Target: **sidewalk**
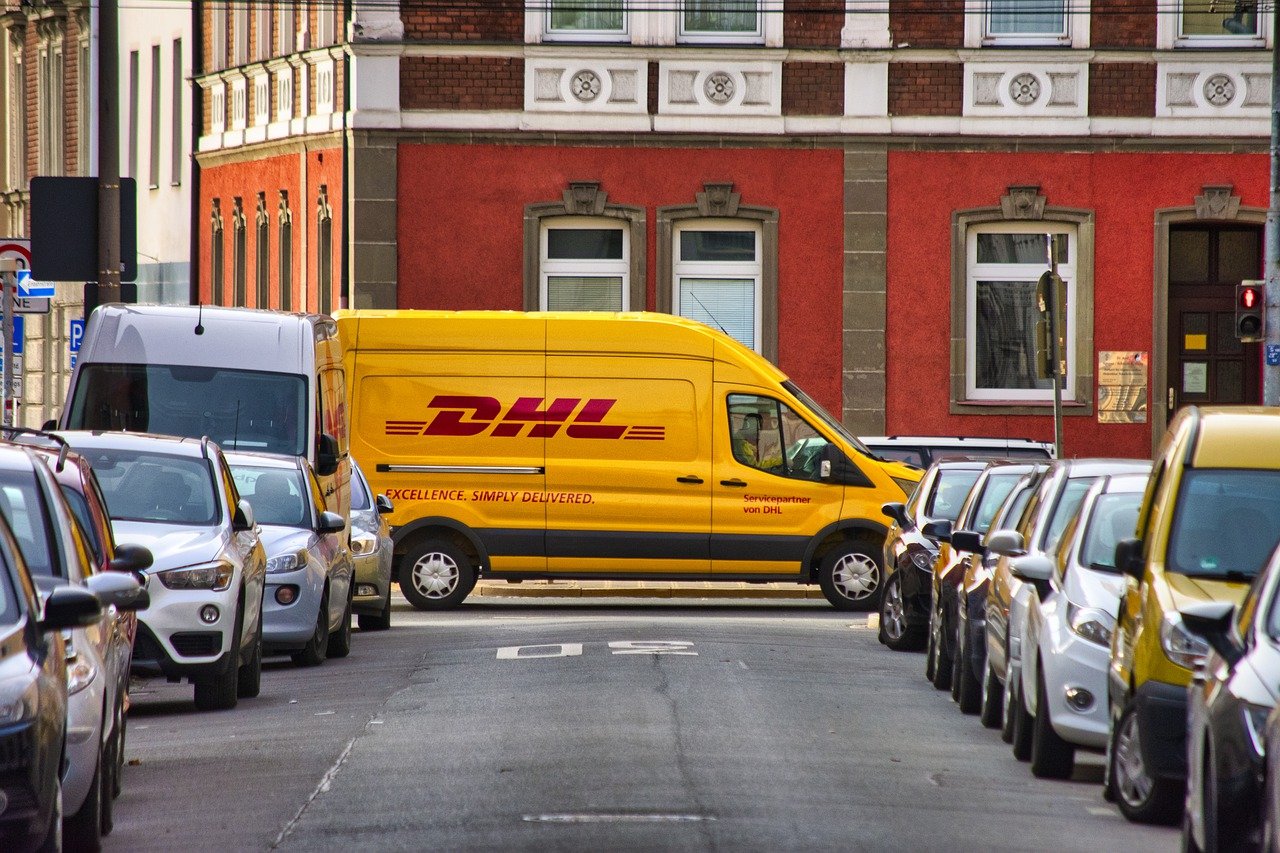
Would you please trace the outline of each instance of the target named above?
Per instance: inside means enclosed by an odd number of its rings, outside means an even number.
[[[512,583],[502,580],[480,580],[470,596],[497,597],[606,597],[687,599],[825,599],[819,586],[790,583],[734,583],[655,581],[572,581],[528,580],[518,583]]]

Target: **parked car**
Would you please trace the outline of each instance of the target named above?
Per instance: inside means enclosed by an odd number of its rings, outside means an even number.
[[[920,468],[927,468],[935,462],[951,458],[1026,460],[1051,460],[1054,456],[1054,444],[1029,439],[974,436],[861,436],[860,441],[881,459],[902,461]]]
[[[120,726],[127,692],[131,649],[127,633],[136,618],[124,612],[147,606],[147,595],[136,577],[128,573],[97,573],[87,536],[65,498],[52,469],[67,470],[84,464],[83,459],[61,448],[57,451],[8,444],[0,445],[0,509],[17,540],[25,562],[42,597],[62,585],[87,586],[108,608],[96,624],[64,631],[68,678],[67,735],[63,781],[64,837],[73,848],[96,847],[102,835],[111,832],[116,762],[115,750],[120,744]]]
[[[262,605],[265,588],[266,558],[249,503],[241,499],[221,450],[210,440],[132,433],[70,431],[60,434],[90,462],[103,492],[116,538],[149,547],[155,559],[146,576],[151,605],[141,616],[133,656],[134,674],[192,682],[196,707],[202,710],[234,708],[239,697],[255,697],[260,691],[262,644]]]
[[[391,621],[391,593],[393,556],[394,546],[386,516],[394,511],[392,501],[383,494],[374,495],[358,465],[353,460],[352,471],[350,527],[351,525],[351,551],[355,564],[356,587],[353,599],[353,609],[357,616],[357,623],[362,631],[389,630]]]
[[[956,591],[970,563],[982,557],[981,541],[1019,479],[1025,474],[1036,469],[1034,464],[993,462],[988,464],[971,489],[950,531],[938,530],[939,551],[931,577],[931,601],[926,658],[926,677],[937,689],[950,689],[953,666],[955,628],[958,617]]]
[[[928,629],[932,571],[939,552],[939,541],[934,537],[940,532],[949,533],[950,523],[955,521],[970,490],[986,465],[982,460],[955,460],[931,464],[907,503],[886,503],[883,508],[884,514],[894,520],[887,534],[884,549],[884,564],[887,575],[881,601],[879,641],[893,650],[917,650],[924,648]],[[933,536],[929,526],[934,521],[946,521],[948,526],[932,528]]]
[[[57,586],[42,601],[7,521],[0,517],[0,754],[3,758],[3,770],[0,774],[0,796],[6,805],[0,812],[0,837],[10,847],[55,850],[60,847],[63,804],[60,774],[67,740],[67,664],[63,630],[93,625],[102,617],[103,607],[95,595],[83,587]]]
[[[1030,718],[1030,759],[1032,773],[1039,777],[1068,779],[1073,771],[1076,748],[1104,749],[1107,739],[1106,679],[1115,613],[1125,584],[1114,564],[1116,543],[1132,535],[1147,477],[1143,475],[1102,476],[1084,497],[1079,510],[1064,531],[1058,552],[1040,559],[1030,555],[1010,563],[1013,573],[1026,583],[1029,597],[1023,631],[1020,695],[1024,704],[1021,713]]]
[[[288,653],[299,666],[316,666],[329,657],[346,657],[350,650],[354,565],[345,539],[346,523],[342,516],[324,510],[323,493],[314,472],[304,458],[241,453],[229,453],[225,455],[240,494],[252,505],[266,556],[266,594],[263,606],[263,637],[265,654]]]
[[[1261,813],[1262,832],[1261,849],[1265,853],[1273,853],[1280,850],[1280,749],[1273,748],[1275,744],[1280,744],[1280,704],[1268,716],[1264,733],[1264,745],[1272,745],[1272,749],[1266,750]]]
[[[1164,439],[1142,502],[1135,537],[1117,545],[1116,563],[1128,577],[1113,636],[1108,681],[1110,720],[1106,789],[1128,819],[1141,822],[1175,821],[1184,803],[1187,771],[1187,688],[1196,669],[1203,664],[1209,646],[1188,630],[1179,613],[1199,602],[1223,601],[1238,605],[1280,540],[1280,409],[1257,407],[1186,407],[1175,416]]]
[[[1267,720],[1280,697],[1280,550],[1276,551],[1239,608],[1226,601],[1193,604],[1180,611],[1185,628],[1206,642],[1211,650],[1203,666],[1194,673],[1189,693],[1187,779],[1182,834],[1184,851],[1263,850],[1263,782],[1266,772]],[[1272,750],[1280,750],[1280,739],[1269,743]]]

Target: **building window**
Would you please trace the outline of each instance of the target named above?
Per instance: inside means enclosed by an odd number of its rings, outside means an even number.
[[[152,46],[150,114],[150,187],[154,189],[160,187],[161,133],[161,48],[158,44]]]
[[[138,165],[140,93],[140,57],[138,51],[131,51],[129,55],[129,105],[128,128],[128,176],[136,178],[138,171]]]
[[[210,283],[211,291],[210,302],[215,305],[222,305],[224,301],[224,263],[223,220],[220,209],[220,199],[215,198],[212,202],[210,256]]]
[[[317,8],[317,47],[327,46],[335,43],[335,17],[333,5],[320,4]]]
[[[256,259],[255,271],[256,287],[256,308],[270,308],[270,297],[269,232],[270,218],[267,211],[265,192],[258,192],[255,222],[256,226],[256,239],[255,243]]]
[[[275,33],[277,54],[283,56],[294,52],[295,22],[295,15],[293,3],[283,0],[276,5],[276,29]]]
[[[247,4],[232,6],[232,23],[231,30],[233,53],[232,66],[241,66],[248,63],[249,57],[249,10]]]
[[[292,311],[292,275],[293,269],[292,248],[292,215],[288,205],[288,194],[286,190],[280,190],[280,198],[278,210],[278,252],[279,308],[283,311]]]
[[[209,6],[211,21],[211,45],[210,70],[217,71],[226,67],[228,50],[228,24],[229,8],[225,3],[213,2]]]
[[[1060,43],[1068,40],[1069,35],[1066,0],[987,0],[984,18],[984,37],[990,41],[1011,41],[1023,44],[1040,41],[1051,43]]]
[[[89,176],[92,172],[89,129],[91,125],[94,106],[93,102],[95,89],[92,85],[88,16],[84,15],[79,19],[82,23],[79,29],[80,35],[77,47],[78,54],[77,97],[78,130],[77,137],[77,171],[80,176]]]
[[[719,330],[774,362],[777,358],[777,254],[778,214],[775,209],[743,205],[731,184],[706,184],[693,205],[658,208],[657,259],[657,310],[695,319]]]
[[[28,146],[26,92],[26,67],[23,61],[23,46],[25,39],[25,27],[13,26],[8,29],[9,79],[10,84],[7,88],[8,138],[7,189],[26,187],[27,180],[27,156]]]
[[[679,27],[679,40],[685,42],[714,42],[733,41],[758,42],[763,40],[762,16],[758,0],[682,0]]]
[[[547,10],[546,29],[549,38],[554,39],[558,37],[585,40],[624,40],[627,32],[627,21],[625,5],[614,0],[550,0]]]
[[[181,186],[184,159],[183,136],[183,103],[184,85],[182,39],[176,39],[172,41],[171,104],[171,119],[170,123],[171,137],[171,186]]]
[[[234,290],[233,297],[235,306],[245,306],[247,302],[247,274],[246,221],[243,209],[241,197],[235,197],[233,203],[233,284]]]
[[[332,277],[333,255],[332,234],[332,209],[328,201],[326,185],[320,185],[317,209],[317,311],[322,314],[329,314],[332,310]]]
[[[62,24],[60,18],[38,22],[40,37],[38,52],[37,96],[38,100],[38,170],[41,175],[61,176],[64,172],[63,130],[66,119],[64,115]]]
[[[1063,397],[1077,411],[1092,411],[1093,311],[1093,213],[1088,211],[1046,207],[1037,187],[1012,187],[1000,207],[958,212],[953,217],[952,363],[952,412],[1011,413],[1053,401],[1053,379],[1039,377],[1037,367],[1037,335],[1044,334],[1037,298],[1037,280],[1048,270],[1051,239],[1056,245],[1057,268],[1065,287],[1061,335],[1065,343]],[[1012,408],[1002,411],[1000,402]]]
[[[1183,0],[1179,16],[1179,37],[1192,40],[1208,39],[1225,41],[1259,41],[1262,37],[1261,20],[1256,3],[1242,0],[1232,3],[1215,0]]]
[[[255,59],[262,61],[271,57],[273,43],[271,35],[271,25],[272,11],[269,3],[260,1],[254,8],[255,26]]]
[[[560,201],[527,205],[524,218],[525,262],[524,268],[525,310],[644,310],[646,304],[645,267],[645,224],[643,208],[610,203],[597,181],[571,182]]]

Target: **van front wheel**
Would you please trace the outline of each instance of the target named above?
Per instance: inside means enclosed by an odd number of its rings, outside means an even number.
[[[872,548],[860,542],[850,541],[837,546],[824,557],[820,565],[818,578],[820,587],[830,603],[839,610],[852,611],[874,610],[878,607],[883,577],[883,571]]]
[[[401,589],[407,600],[418,610],[436,610],[452,608],[458,604],[470,593],[476,582],[476,572],[471,562],[459,548],[444,540],[426,540],[413,547],[405,557],[399,575]]]

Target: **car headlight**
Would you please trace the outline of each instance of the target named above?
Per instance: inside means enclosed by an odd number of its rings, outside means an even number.
[[[204,589],[218,591],[226,590],[230,585],[234,572],[234,566],[225,560],[212,563],[158,572],[154,574],[167,589],[176,590],[187,590]]]
[[[64,632],[67,690],[68,696],[79,692],[89,685],[96,676],[97,671],[91,662],[81,657],[69,632]]]
[[[294,571],[305,567],[307,563],[307,553],[304,548],[297,551],[279,555],[267,559],[266,572],[272,574]]]
[[[919,481],[902,478],[890,477],[894,482],[904,493],[909,499],[917,487]]]
[[[361,556],[373,553],[377,549],[378,539],[376,535],[365,532],[353,532],[350,542],[351,551],[353,555]]]
[[[927,572],[931,572],[933,568],[934,560],[933,556],[927,552],[917,551],[911,555],[911,562],[919,569]]]
[[[1268,717],[1272,709],[1268,707],[1245,703],[1242,710],[1242,714],[1244,718],[1244,726],[1248,733],[1258,757],[1265,757],[1265,732]]]
[[[1160,632],[1162,648],[1169,660],[1185,669],[1194,670],[1202,665],[1209,651],[1208,645],[1201,639],[1190,633],[1183,624],[1180,616],[1176,613],[1166,613],[1162,622]]]
[[[1066,614],[1069,626],[1075,634],[1092,643],[1105,647],[1110,646],[1114,621],[1110,614],[1098,609],[1080,607],[1068,602]]]
[[[12,724],[35,718],[38,712],[39,703],[37,681],[23,678],[0,683],[0,725]]]

